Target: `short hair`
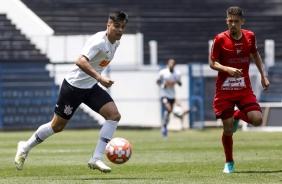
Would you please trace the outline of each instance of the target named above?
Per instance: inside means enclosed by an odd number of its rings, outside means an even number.
[[[233,7],[229,7],[226,11],[227,15],[227,17],[231,15],[236,15],[242,18],[243,18],[243,11],[240,7],[234,6]]]
[[[121,11],[114,11],[110,13],[109,16],[109,20],[112,20],[114,22],[125,20],[127,24],[128,20],[128,16],[125,12]]]

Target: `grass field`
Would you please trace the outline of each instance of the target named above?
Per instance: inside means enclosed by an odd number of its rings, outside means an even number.
[[[123,183],[150,183],[154,184],[159,183],[180,184],[185,183],[212,183],[216,184],[225,183],[282,183],[282,144],[280,132],[246,132],[238,131],[234,136],[234,147],[235,173],[231,174],[226,174],[222,173],[225,159],[221,142],[222,129],[208,129],[210,130],[199,131],[191,130],[180,132],[169,132],[169,139],[163,140],[159,130],[118,130],[113,137],[123,137],[127,139],[131,142],[133,149],[133,153],[131,158],[126,164],[120,165],[116,165],[109,162],[105,156],[104,160],[113,170],[110,174],[106,174],[88,169],[87,163],[95,147],[98,135],[98,130],[66,130],[48,139],[42,144],[33,149],[29,154],[23,170],[18,172],[14,165],[14,158],[16,151],[16,145],[19,140],[26,140],[34,132],[0,132],[0,183],[26,184],[37,183],[35,184],[48,183],[72,184],[89,183],[112,183],[116,184]]]

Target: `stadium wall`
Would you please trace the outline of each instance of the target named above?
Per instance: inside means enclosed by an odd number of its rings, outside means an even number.
[[[112,96],[116,103],[121,113],[122,117],[119,126],[144,127],[160,127],[161,123],[161,107],[159,93],[159,88],[156,82],[158,76],[159,66],[136,66],[134,70],[130,69],[126,69],[126,67],[119,66],[112,64],[114,65],[109,65],[108,69],[101,74],[109,77],[116,82],[108,91]],[[176,89],[177,93],[177,97],[183,106],[188,106],[188,78],[187,65],[177,65],[176,68],[182,72],[182,81],[183,83],[182,87],[177,86]],[[74,64],[49,64],[45,68],[50,71],[50,76],[55,78],[56,85],[60,85],[65,75]],[[82,104],[81,108],[99,121],[100,125],[104,122],[103,118],[99,115],[92,111],[86,106]],[[172,125],[170,125],[171,130],[180,128],[180,124],[176,118],[172,117]],[[186,125],[188,125],[188,117],[185,121]]]
[[[0,0],[0,5],[1,3],[0,9],[0,13],[2,13],[6,14],[8,18],[12,21],[12,23],[16,25],[17,29],[21,30],[22,33],[26,36],[32,41],[38,39],[38,36],[43,38],[44,37],[49,36],[54,34],[54,30],[51,28],[43,21],[33,12],[23,3],[19,0]]]
[[[138,34],[126,35],[122,36],[122,43],[116,54],[116,56],[109,68],[103,75],[109,75],[117,83],[109,91],[115,100],[122,114],[122,120],[120,125],[129,126],[143,126],[156,127],[160,126],[161,109],[159,101],[158,88],[156,84],[157,73],[160,67],[156,66],[143,66],[143,35],[139,33]],[[73,63],[86,40],[91,35],[80,35],[58,36],[54,36],[54,31],[38,17],[23,4],[18,0],[0,0],[1,4],[0,8],[0,12],[6,13],[8,17],[36,46],[41,52],[46,54],[50,59],[54,63],[64,62]],[[177,68],[181,70],[183,75],[182,78],[184,84],[181,88],[177,87],[177,97],[182,102],[184,106],[188,105],[189,96],[188,91],[188,73],[186,65],[178,65]],[[55,76],[57,85],[61,84],[64,75],[69,69],[70,65],[51,64],[46,67],[50,70],[50,76]],[[258,73],[253,71],[251,66],[251,78],[253,82],[254,90],[258,97],[261,91],[257,74]],[[214,72],[205,64],[204,74],[212,78],[215,76]],[[209,100],[207,106],[209,111],[213,110]],[[103,122],[102,118],[94,114],[93,117],[98,118],[100,123]],[[90,114],[92,114],[86,107],[82,107]],[[211,92],[209,97],[211,100],[213,96]],[[212,118],[208,118],[205,120],[212,120]]]

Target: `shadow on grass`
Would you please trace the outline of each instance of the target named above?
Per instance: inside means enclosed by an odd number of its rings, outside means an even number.
[[[282,173],[282,170],[275,170],[271,171],[237,171],[234,173],[243,174],[265,174],[278,173]]]

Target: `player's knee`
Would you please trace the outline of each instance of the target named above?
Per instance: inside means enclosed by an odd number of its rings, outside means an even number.
[[[121,117],[121,115],[118,111],[114,113],[111,113],[107,119],[115,121],[118,121],[116,122],[120,121]]]
[[[119,122],[121,118],[121,114],[119,112],[115,114],[114,119],[114,120],[118,122],[118,120]]]
[[[56,114],[54,114],[54,116],[52,120],[51,121],[51,125],[54,132],[57,133],[63,131],[64,128],[68,122],[68,120],[61,117]]]
[[[224,134],[228,136],[232,136],[233,134],[233,128],[232,127],[230,128],[225,128],[224,130]]]
[[[63,130],[65,126],[61,125],[54,125],[56,126],[52,126],[52,128],[55,133],[59,133],[59,132],[63,131]]]
[[[248,118],[251,124],[256,127],[262,125],[263,120],[262,113],[260,111],[256,110],[252,111],[249,111],[251,112],[247,113]]]
[[[262,123],[262,118],[257,118],[251,121],[253,126],[255,126],[256,127],[261,125]]]
[[[232,136],[233,135],[233,131],[234,125],[233,124],[233,120],[234,119],[230,118],[226,120],[223,120],[223,126],[224,134],[228,136]]]
[[[262,116],[260,115],[257,115],[249,117],[249,119],[252,125],[256,127],[261,125],[263,120],[262,121]]]

